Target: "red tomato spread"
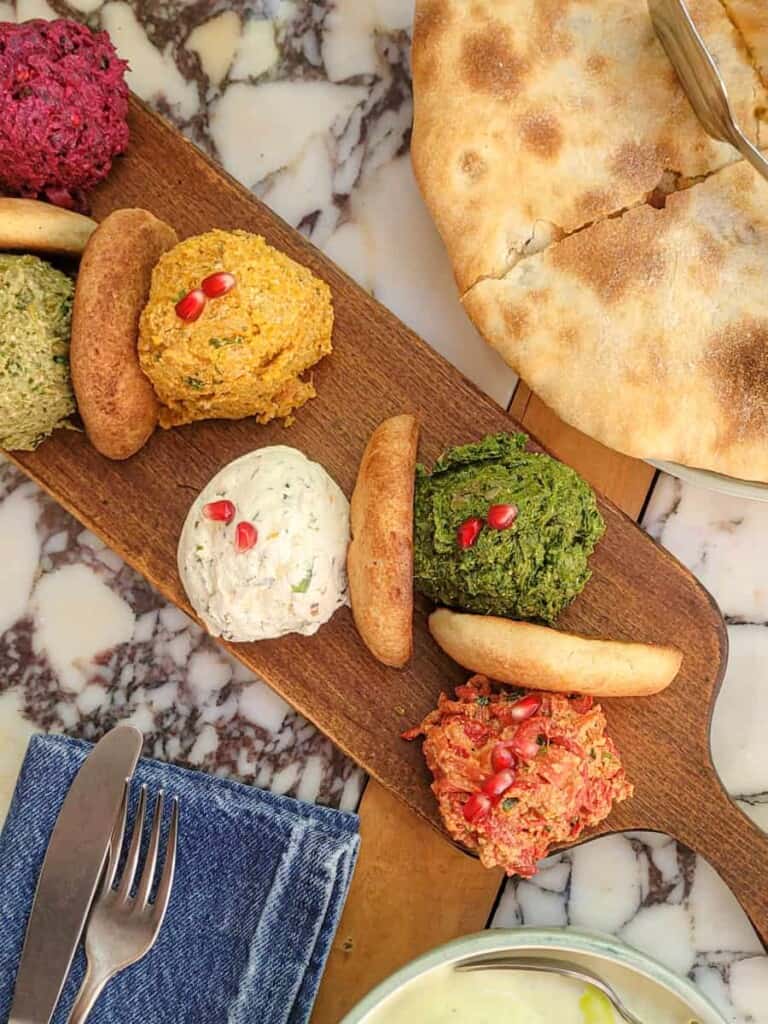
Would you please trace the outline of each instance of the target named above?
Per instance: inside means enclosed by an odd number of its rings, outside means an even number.
[[[606,718],[592,697],[505,689],[478,675],[456,689],[455,701],[441,693],[437,707],[419,726],[403,735],[408,740],[424,735],[424,755],[435,780],[432,785],[446,827],[453,838],[478,854],[485,867],[502,866],[509,875],[533,876],[538,862],[553,845],[575,841],[585,829],[600,823],[610,812],[613,803],[631,796],[634,788],[627,779],[614,744],[606,734]]]

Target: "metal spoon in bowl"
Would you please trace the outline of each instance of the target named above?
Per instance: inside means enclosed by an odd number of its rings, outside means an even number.
[[[648,0],[648,9],[657,35],[700,122],[709,135],[718,140],[730,143],[764,177],[768,180],[768,161],[746,136],[734,119],[730,106],[726,87],[715,62],[697,29],[683,0]]]
[[[622,1019],[629,1024],[643,1024],[640,1020],[624,1005],[615,990],[605,981],[589,969],[573,962],[564,960],[533,957],[504,957],[486,958],[462,961],[454,965],[455,971],[466,972],[488,970],[511,970],[557,974],[568,977],[592,986],[604,994]]]

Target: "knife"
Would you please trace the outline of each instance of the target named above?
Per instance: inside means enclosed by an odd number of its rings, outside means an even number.
[[[132,726],[120,725],[111,730],[96,745],[78,772],[66,796],[52,833],[41,869],[26,931],[8,1024],[49,1024],[65,982],[101,877],[106,855],[127,782],[132,776],[141,751],[143,739],[141,732]]]

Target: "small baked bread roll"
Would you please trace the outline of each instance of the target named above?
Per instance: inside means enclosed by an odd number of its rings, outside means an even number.
[[[0,250],[38,251],[76,256],[82,253],[90,237],[97,228],[97,223],[89,217],[37,200],[7,197],[0,197]]]
[[[125,209],[113,212],[101,223],[88,242],[81,262],[75,290],[70,357],[72,378],[78,408],[90,441],[99,452],[112,459],[127,459],[142,447],[156,428],[159,403],[151,384],[139,365],[137,350],[139,318],[149,295],[152,271],[160,256],[178,242],[175,230],[146,210]]]
[[[414,480],[419,427],[415,416],[404,414],[385,420],[373,433],[364,452],[351,502],[351,539],[347,560],[350,598],[354,620],[362,639],[378,660],[391,667],[403,667],[411,656],[413,645],[413,523]]]
[[[654,694],[666,688],[678,673],[682,660],[682,652],[670,646],[589,639],[535,624],[496,617],[465,614],[439,609],[429,617],[429,630],[439,646],[454,660],[468,670],[485,675],[498,681],[533,689],[590,694],[597,697],[636,697]]]

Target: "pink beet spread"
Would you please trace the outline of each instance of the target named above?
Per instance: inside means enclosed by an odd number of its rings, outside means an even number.
[[[60,206],[82,209],[86,206],[85,192],[108,175],[114,156],[124,151],[128,142],[128,89],[124,79],[127,63],[119,58],[106,32],[93,32],[85,26],[68,19],[49,21],[38,19],[19,24],[0,22],[0,189],[23,196],[44,198]]]

